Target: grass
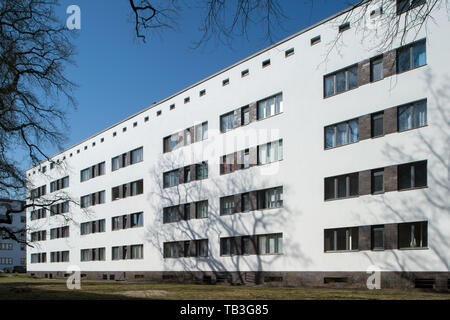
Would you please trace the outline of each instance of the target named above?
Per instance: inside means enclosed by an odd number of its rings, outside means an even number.
[[[3,300],[80,300],[96,300],[127,299],[202,300],[313,300],[369,300],[435,300],[450,299],[450,294],[427,291],[411,290],[371,290],[333,289],[315,289],[291,287],[243,286],[215,285],[171,284],[136,283],[82,280],[80,290],[67,290],[66,280],[48,279],[35,279],[22,275],[0,275],[0,295]]]

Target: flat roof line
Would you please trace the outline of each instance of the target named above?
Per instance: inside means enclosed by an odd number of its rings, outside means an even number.
[[[61,154],[94,138],[119,125],[151,109],[158,106],[179,95],[199,85],[228,71],[233,68],[266,52],[313,29],[350,11],[372,0],[366,0],[341,11],[306,28],[268,47],[257,52],[252,55],[237,62],[228,67],[227,67],[200,81],[158,102],[154,103],[150,106],[110,126],[96,134],[85,139],[78,143],[67,148],[51,157],[52,158],[56,157]],[[43,160],[43,161],[27,170],[28,171],[38,167],[40,165],[49,160]]]

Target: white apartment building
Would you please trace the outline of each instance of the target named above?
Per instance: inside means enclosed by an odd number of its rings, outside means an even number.
[[[85,140],[26,172],[34,189],[29,194],[38,202],[44,199],[67,199],[47,209],[31,208],[27,213],[31,239],[34,245],[28,252],[27,270],[37,277],[64,277],[71,266],[78,266],[87,279],[218,281],[290,284],[306,286],[347,286],[364,287],[372,269],[381,271],[381,287],[433,287],[447,290],[450,264],[449,167],[449,89],[450,67],[448,61],[450,24],[445,7],[434,11],[434,21],[418,32],[408,33],[405,39],[395,38],[391,48],[382,50],[379,44],[385,27],[382,18],[419,10],[425,1],[406,1],[407,6],[398,9],[395,2],[381,10],[376,1],[364,22],[353,21],[344,11],[227,68]]]
[[[0,270],[6,272],[19,271],[15,269],[18,267],[23,270],[26,268],[26,245],[18,242],[9,238],[4,230],[0,230]],[[5,221],[7,212],[12,209],[14,212],[10,214],[12,219],[10,224],[0,224],[0,227],[3,226],[12,231],[16,232],[16,236],[20,239],[25,240],[26,216],[25,211],[21,212],[15,212],[22,209],[23,205],[23,201],[0,198],[0,217],[2,221]]]

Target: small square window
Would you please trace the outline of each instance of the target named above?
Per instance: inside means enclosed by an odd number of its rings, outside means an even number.
[[[268,59],[262,62],[262,67],[264,68],[270,66],[271,62],[270,59]]]
[[[170,106],[170,110],[176,109],[175,108],[175,104],[171,104]]]
[[[243,70],[241,73],[241,77],[245,77],[249,75],[249,69],[245,69],[247,70]]]
[[[95,147],[96,143],[94,142],[92,142],[92,147]]]
[[[350,29],[350,22],[347,22],[339,26],[339,33],[341,33],[345,31]]]
[[[114,138],[117,134],[117,132],[113,132],[113,136]]]
[[[144,118],[144,122],[148,122],[149,120],[149,116],[147,116]]]
[[[133,125],[133,127],[137,127],[138,123],[136,122],[134,122]]]
[[[206,94],[206,90],[204,89],[200,91],[199,94],[200,97],[204,96]]]
[[[156,116],[160,116],[162,113],[161,109],[160,111],[159,109],[156,114],[158,115]]]
[[[101,138],[100,142],[103,143],[104,142],[104,138]]]
[[[122,131],[125,132],[126,132],[127,128],[125,127],[123,127]]]
[[[224,86],[228,85],[230,81],[229,82],[229,78],[226,78],[228,79],[224,79],[222,82],[223,87]]]
[[[321,42],[321,37],[320,35],[315,37],[314,37],[310,40],[311,46],[315,45]]]
[[[80,149],[78,149],[77,152],[77,154],[80,153]]]
[[[185,99],[184,97],[184,102],[185,104],[190,102],[190,97],[186,97]]]
[[[70,157],[74,156],[72,155],[74,154],[70,153]]]
[[[294,54],[295,52],[294,48],[291,48],[285,51],[285,57],[288,57]]]
[[[84,146],[84,150],[87,150],[88,147],[86,146]]]

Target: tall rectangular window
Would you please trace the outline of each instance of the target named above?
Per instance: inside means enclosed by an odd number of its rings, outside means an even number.
[[[112,157],[111,170],[113,171],[118,170],[120,167],[120,157],[118,156],[113,158]]]
[[[359,141],[359,126],[358,119],[354,119],[348,121],[325,127],[325,149],[333,148],[336,147],[352,143]]]
[[[208,216],[208,200],[204,200],[206,201],[201,201],[196,203],[196,218],[207,218]]]
[[[220,117],[221,132],[223,133],[233,129],[234,127],[234,112],[230,112]]]
[[[424,100],[416,102],[404,106],[398,107],[398,131],[403,131],[417,128],[422,127],[427,125],[427,100]]]
[[[324,77],[324,96],[327,97],[350,90],[354,88],[358,87],[358,67],[359,66],[355,65],[350,67],[332,74],[328,75]]]
[[[397,49],[397,73],[401,73],[412,69],[420,67],[426,64],[426,40],[422,40],[411,44]]]
[[[383,193],[384,191],[384,169],[378,169],[376,170],[372,170],[371,175],[371,182],[372,194],[376,194]]]
[[[205,161],[201,163],[196,165],[196,176],[197,180],[207,179],[208,177],[208,163]]]
[[[233,254],[234,240],[233,238],[221,238],[220,241],[220,255],[223,256],[229,256]]]
[[[416,188],[425,187],[427,186],[427,160],[422,161],[400,165],[398,167],[398,189],[401,190]]]
[[[371,82],[373,82],[378,81],[383,79],[383,56],[372,59],[370,63],[370,67],[371,73],[370,72]]]
[[[398,225],[398,229],[399,247],[400,249],[421,248],[426,248],[428,245],[428,237],[427,230],[428,224],[426,220],[421,222],[407,223],[402,223]]]
[[[175,186],[179,184],[179,170],[172,170],[172,171],[164,173],[163,176],[163,180],[164,188],[171,187]]]
[[[241,108],[241,125],[246,125],[250,123],[250,113],[249,106],[246,106]]]
[[[234,196],[230,196],[228,197],[224,197],[220,199],[220,201],[221,209],[220,214],[223,215],[233,214],[235,211],[235,205]]]
[[[131,151],[131,155],[130,164],[134,164],[143,161],[143,148],[141,147],[137,149]]]
[[[385,249],[384,230],[384,225],[380,225],[382,226],[372,226],[371,231],[371,240],[372,238],[371,244],[372,250],[383,250]]]
[[[383,136],[384,134],[384,112],[380,112],[371,115],[371,135],[373,138],[376,137]]]

